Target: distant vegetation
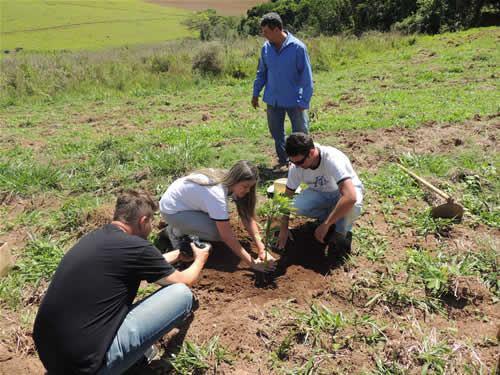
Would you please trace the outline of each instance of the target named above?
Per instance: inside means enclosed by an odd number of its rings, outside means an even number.
[[[420,32],[433,34],[450,31],[456,31],[483,25],[491,25],[499,22],[500,10],[500,2],[496,0],[475,0],[469,1],[451,0],[310,0],[279,0],[262,4],[254,7],[247,12],[247,17],[243,19],[239,27],[240,32],[255,35],[259,33],[259,21],[262,15],[271,11],[279,13],[282,17],[286,27],[294,31],[300,31],[315,35],[331,35],[339,33],[352,33],[359,34],[368,30],[388,31],[392,29],[408,33]]]
[[[189,20],[188,27],[199,31],[201,40],[230,39],[238,35],[258,35],[260,31],[260,19],[265,13],[276,12],[281,15],[286,29],[304,36],[332,35],[341,34],[348,35],[353,34],[358,36],[367,31],[395,31],[407,34],[420,33],[434,34],[446,32],[463,30],[473,27],[498,25],[500,18],[500,0],[490,0],[459,1],[455,0],[405,0],[401,1],[389,0],[275,0],[257,5],[247,11],[247,15],[241,18],[221,16],[213,10],[199,12],[197,16]]]

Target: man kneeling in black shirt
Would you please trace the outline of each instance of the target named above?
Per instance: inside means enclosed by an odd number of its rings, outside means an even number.
[[[194,261],[189,268],[181,272],[170,265],[182,257],[178,250],[163,255],[146,239],[151,231],[153,215],[157,208],[156,202],[147,193],[138,191],[126,191],[117,200],[113,221],[86,235],[65,254],[55,273],[39,309],[35,322],[33,336],[40,359],[50,374],[120,374],[141,358],[146,350],[169,330],[180,325],[191,313],[193,297],[189,288],[198,278],[209,254],[209,247],[201,249],[193,245]],[[132,304],[142,280],[159,284],[162,288],[138,303]]]

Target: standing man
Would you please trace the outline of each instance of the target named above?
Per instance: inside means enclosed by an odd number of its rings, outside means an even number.
[[[311,66],[306,46],[289,32],[284,30],[282,20],[277,13],[272,12],[264,15],[261,21],[261,32],[267,40],[263,45],[253,88],[252,105],[256,109],[259,105],[259,94],[265,85],[263,100],[267,105],[267,119],[270,132],[273,137],[278,158],[278,169],[287,170],[288,160],[285,150],[285,131],[284,127],[285,113],[289,115],[293,132],[299,132],[308,133],[308,118],[307,111],[313,92],[313,83]]]
[[[291,165],[288,174],[286,195],[292,197],[302,182],[309,186],[293,200],[298,215],[319,219],[320,224],[315,230],[314,236],[319,242],[328,244],[329,255],[333,255],[333,250],[342,254],[350,251],[352,235],[351,231],[354,220],[361,214],[363,195],[363,186],[346,155],[336,148],[315,144],[309,135],[302,133],[293,133],[286,139],[286,152],[290,159]],[[286,244],[289,235],[288,222],[288,217],[283,217],[279,237],[279,247],[283,248]],[[330,230],[334,227],[334,231]]]
[[[120,374],[139,360],[150,347],[167,332],[183,323],[191,314],[193,297],[189,288],[198,278],[208,257],[208,249],[200,249],[192,245],[195,261],[181,273],[169,264],[182,259],[178,250],[163,255],[147,240],[152,228],[153,215],[157,207],[156,202],[146,193],[138,191],[127,191],[118,197],[112,222],[86,235],[65,254],[58,267],[43,299],[35,320],[33,336],[39,356],[49,374]],[[164,286],[140,302],[133,304],[141,280]]]

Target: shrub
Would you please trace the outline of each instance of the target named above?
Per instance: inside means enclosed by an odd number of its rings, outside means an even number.
[[[151,71],[154,73],[164,73],[169,71],[171,66],[171,62],[169,56],[153,56],[151,60]]]
[[[192,66],[193,70],[199,71],[201,74],[220,75],[222,72],[224,67],[221,48],[218,43],[209,43],[200,49],[200,50],[194,57]]]

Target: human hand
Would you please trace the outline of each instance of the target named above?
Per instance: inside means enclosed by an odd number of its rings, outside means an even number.
[[[191,243],[190,245],[193,251],[194,259],[197,260],[201,260],[204,264],[207,260],[209,255],[209,253],[212,247],[211,244],[205,243],[205,247],[201,248],[197,247],[194,243]]]
[[[260,251],[258,256],[260,260],[265,261],[275,261],[275,259],[271,254],[270,252],[264,251],[261,253]]]
[[[321,243],[324,243],[325,237],[328,232],[330,226],[325,223],[321,223],[316,229],[314,233],[314,237]]]
[[[251,103],[254,109],[258,108],[259,106],[259,98],[255,96],[253,96],[251,100]]]
[[[252,262],[251,267],[254,271],[263,272],[265,273],[274,271],[276,268],[276,264],[274,260],[264,261],[258,258],[254,259],[252,259]]]
[[[266,252],[265,245],[261,242],[263,241],[257,241],[256,245],[257,245],[259,259],[263,260],[264,261],[268,261],[272,260],[273,261],[275,260],[273,256],[267,251]]]

